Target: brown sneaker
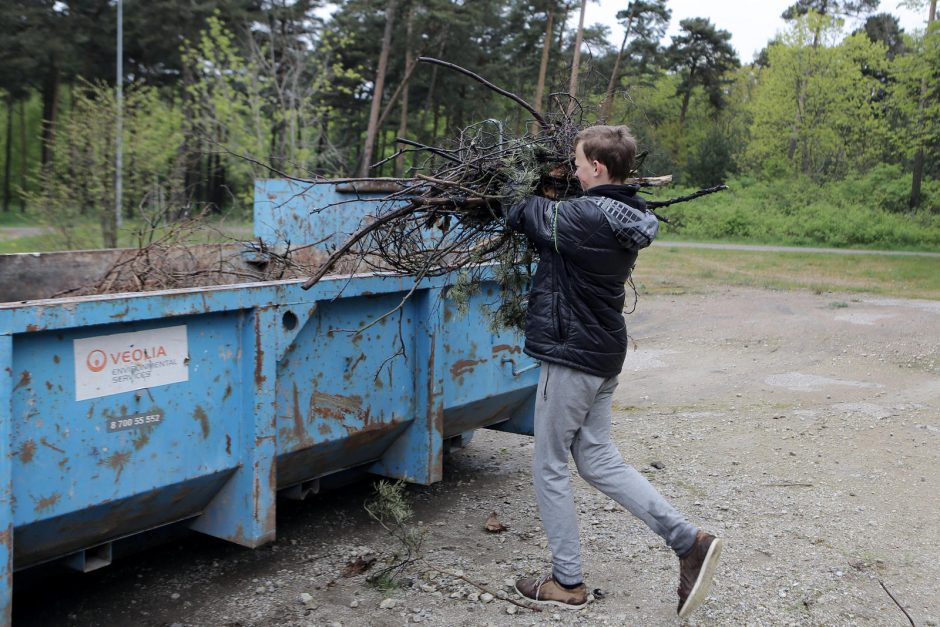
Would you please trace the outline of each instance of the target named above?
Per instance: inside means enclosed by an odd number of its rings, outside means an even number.
[[[587,588],[583,583],[574,589],[566,589],[554,580],[553,574],[549,574],[536,578],[522,578],[516,581],[515,590],[523,597],[538,604],[544,604],[553,605],[572,610],[579,610],[586,606],[588,601],[588,595]]]
[[[701,605],[708,595],[722,548],[722,543],[720,539],[699,529],[694,546],[686,555],[680,558],[680,580],[678,590],[679,601],[677,612],[680,619],[687,618],[691,612]]]

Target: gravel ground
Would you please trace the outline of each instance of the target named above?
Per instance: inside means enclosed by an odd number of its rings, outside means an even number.
[[[642,471],[691,521],[724,537],[726,546],[710,600],[687,621],[691,625],[905,625],[908,620],[882,587],[889,589],[919,626],[940,623],[940,561],[936,556],[940,525],[940,302],[722,287],[709,293],[644,297],[627,323],[638,347],[629,354],[615,399],[613,435],[626,459]],[[361,505],[371,492],[365,482],[303,502],[279,501],[277,543],[251,551],[195,534],[86,575],[50,575],[16,582],[14,623],[25,625],[399,625],[674,624],[678,561],[648,529],[608,499],[575,478],[587,583],[598,598],[582,612],[532,612],[503,601],[515,576],[544,571],[549,558],[530,483],[531,439],[483,430],[447,460],[444,481],[428,488],[409,486],[418,525],[426,529],[425,565],[408,570],[405,586],[384,592],[365,584],[365,575],[341,576],[348,561],[375,556],[378,567],[396,551],[395,542],[365,515]],[[503,534],[487,534],[482,526],[492,510],[510,529]],[[460,575],[485,586],[488,593],[465,582]]]

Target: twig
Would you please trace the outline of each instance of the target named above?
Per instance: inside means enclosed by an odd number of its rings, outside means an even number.
[[[499,200],[503,197],[484,194],[472,189],[463,186],[457,182],[444,180],[420,174],[416,174],[416,178],[430,182],[436,185],[443,186],[452,187],[461,191],[479,198],[495,200]]]
[[[888,589],[884,583],[879,579],[878,581],[881,586],[888,595],[901,611],[902,611],[909,621],[912,627],[916,627],[915,623],[909,614],[905,609]]]
[[[501,597],[483,585],[457,573],[450,572],[425,559],[420,560],[429,568],[440,572],[444,574],[461,580],[481,590],[490,594],[494,597],[531,611],[538,612],[543,610],[539,607],[534,605],[513,600],[508,595]]]
[[[351,237],[338,249],[334,252],[323,266],[310,278],[301,285],[302,289],[307,290],[315,284],[335,265],[338,260],[352,248],[355,244],[367,235],[387,223],[391,222],[412,212],[415,207],[413,202],[399,209],[383,216],[371,224],[359,231]]]
[[[395,139],[395,142],[415,147],[426,151],[444,158],[455,163],[462,164],[461,160],[457,158],[453,155],[442,149],[425,145],[415,141],[400,137]]]
[[[654,209],[680,203],[690,201],[703,196],[728,189],[727,185],[720,185],[700,190],[689,195],[670,199],[665,201],[647,201],[647,208]]]
[[[550,125],[544,117],[531,105],[520,97],[496,86],[480,76],[470,71],[455,64],[432,58],[423,56],[418,58],[419,62],[435,64],[451,69],[464,74],[470,77],[499,94],[511,99],[528,111],[536,120],[542,128],[546,130],[550,129]]]

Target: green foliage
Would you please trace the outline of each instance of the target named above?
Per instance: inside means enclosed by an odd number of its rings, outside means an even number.
[[[385,590],[398,587],[397,575],[407,565],[420,558],[422,546],[426,535],[425,531],[411,525],[413,511],[405,493],[405,485],[403,481],[391,482],[381,480],[374,484],[374,494],[363,506],[368,515],[388,532],[397,542],[402,553],[393,556],[391,565],[371,575],[367,581],[378,588]]]
[[[74,89],[73,114],[59,125],[53,161],[39,175],[35,191],[28,194],[27,199],[43,221],[58,231],[68,247],[117,246],[115,206],[115,173],[117,98],[113,90],[101,83],[89,84]],[[128,90],[124,97],[123,129],[125,193],[121,212],[126,216],[131,213],[128,209],[155,203],[165,192],[166,187],[179,184],[170,177],[181,138],[179,112],[164,102],[152,88],[142,87]],[[79,237],[82,231],[79,227],[87,216],[101,225],[101,239],[88,241]]]
[[[664,212],[675,224],[663,225],[662,236],[687,239],[748,241],[771,244],[925,250],[940,249],[940,214],[928,210],[903,214],[910,188],[910,175],[904,176],[898,166],[882,166],[865,175],[849,177],[840,182],[820,185],[806,178],[795,178],[756,181],[744,178],[730,181],[730,190],[685,204],[675,205]],[[933,182],[925,190],[927,206],[940,207],[940,184]]]
[[[749,167],[767,176],[804,175],[817,180],[829,180],[871,167],[893,153],[892,135],[882,105],[871,97],[880,87],[876,78],[862,71],[864,67],[875,70],[885,64],[885,48],[862,34],[853,35],[838,43],[839,23],[816,13],[793,21],[781,44],[771,46],[768,52],[770,68],[764,69],[750,107],[753,118],[745,160]],[[812,45],[817,36],[821,38],[816,46]]]

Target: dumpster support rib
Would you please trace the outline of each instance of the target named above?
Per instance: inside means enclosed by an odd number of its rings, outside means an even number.
[[[415,322],[415,338],[413,354],[410,356],[414,370],[414,421],[371,468],[369,472],[424,485],[429,485],[442,479],[443,441],[444,370],[443,331],[443,294],[440,288],[420,289],[413,297],[413,315]]]
[[[242,405],[250,415],[244,417],[242,433],[232,435],[242,453],[237,457],[245,461],[210,503],[203,514],[193,522],[192,529],[248,547],[253,548],[275,539],[276,456],[275,415],[275,396],[277,345],[275,330],[280,323],[278,312],[273,306],[244,312],[241,347],[243,354],[241,380],[242,392],[245,396]]]

